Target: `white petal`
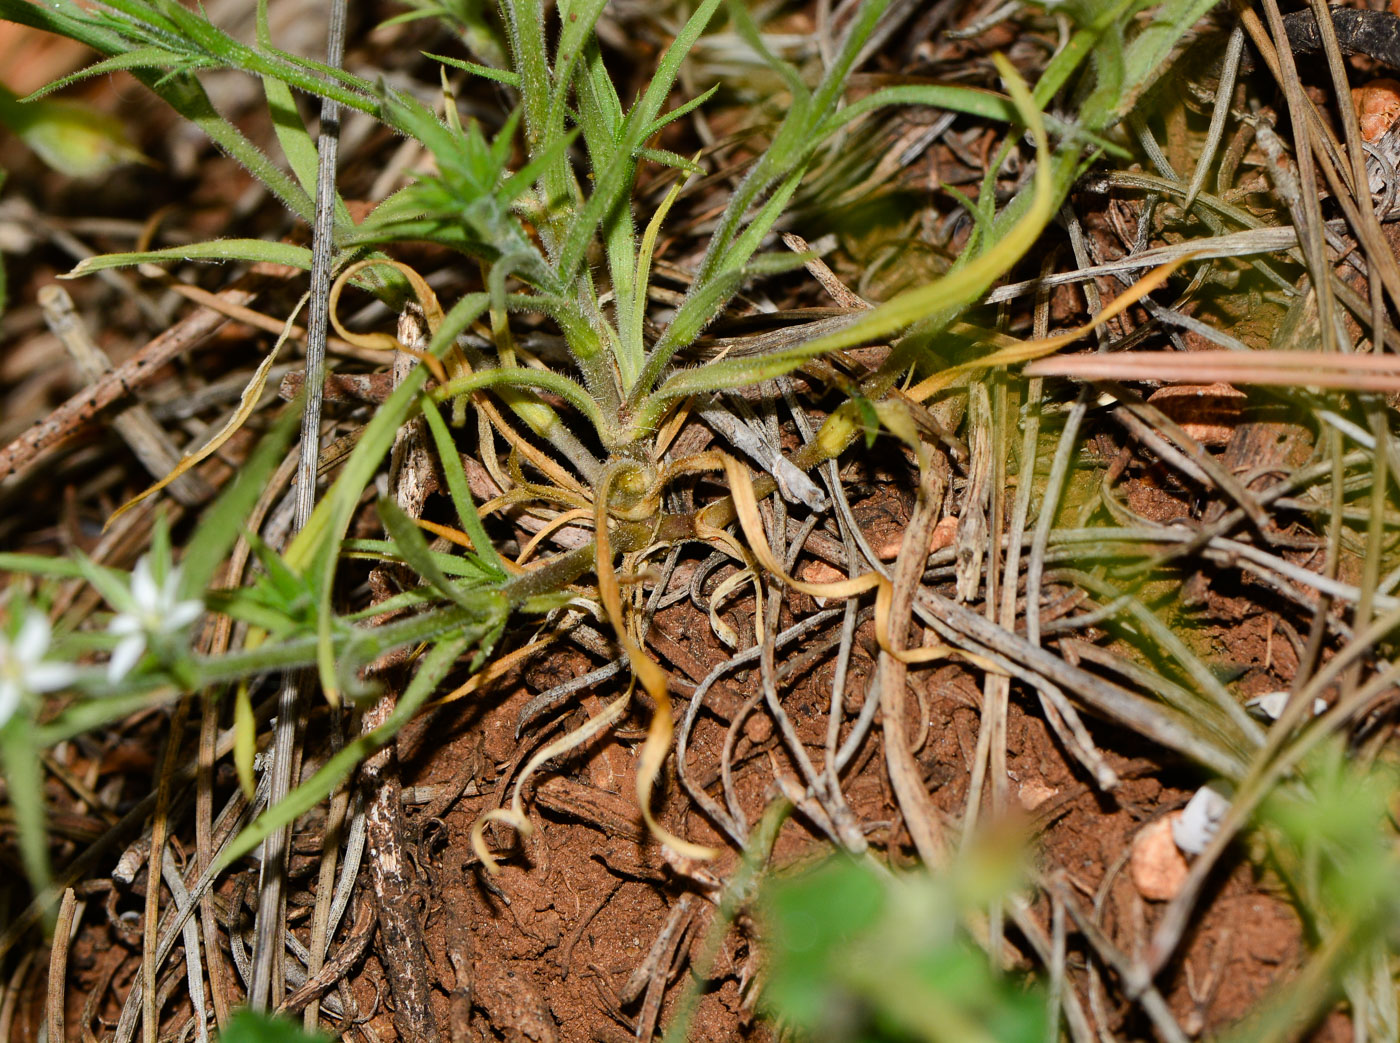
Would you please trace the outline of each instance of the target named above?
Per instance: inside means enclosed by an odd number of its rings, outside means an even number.
[[[69,686],[77,676],[77,669],[70,664],[57,662],[45,662],[32,665],[24,673],[23,682],[32,692],[44,692],[53,691]]]
[[[25,664],[34,663],[41,659],[48,648],[51,640],[51,628],[47,619],[42,613],[32,612],[25,619],[13,644],[11,654],[17,662]]]
[[[1210,786],[1204,786],[1194,794],[1179,817],[1172,821],[1172,834],[1176,845],[1187,854],[1197,855],[1206,849],[1219,831],[1220,824],[1229,810],[1230,802],[1224,795]]]
[[[203,603],[199,601],[184,601],[173,605],[163,622],[163,626],[166,631],[176,631],[194,622],[204,613]]]
[[[124,638],[114,650],[109,663],[108,674],[109,681],[115,683],[125,677],[140,659],[145,649],[146,641],[144,634],[137,634]]]
[[[179,567],[172,567],[167,574],[161,590],[161,604],[163,608],[176,605],[179,597],[181,576]]]
[[[4,725],[13,715],[20,705],[21,692],[18,684],[12,681],[0,680],[0,726]]]
[[[109,620],[108,633],[117,636],[127,636],[142,633],[144,629],[139,618],[133,614],[121,613]]]
[[[149,556],[143,556],[134,567],[131,577],[131,592],[136,603],[141,609],[149,611],[158,609],[160,601],[160,592],[157,588],[151,570]]]

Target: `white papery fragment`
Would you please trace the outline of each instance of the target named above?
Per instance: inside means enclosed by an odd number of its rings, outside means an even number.
[[[1245,703],[1245,709],[1258,718],[1276,721],[1282,716],[1290,695],[1288,691],[1277,691],[1264,694],[1249,700]],[[1319,716],[1327,710],[1327,702],[1319,697],[1313,700],[1313,716]]]
[[[1196,792],[1178,817],[1174,818],[1172,825],[1173,839],[1180,850],[1189,855],[1198,855],[1206,849],[1218,833],[1220,825],[1230,808],[1230,801],[1220,792],[1208,784]]]

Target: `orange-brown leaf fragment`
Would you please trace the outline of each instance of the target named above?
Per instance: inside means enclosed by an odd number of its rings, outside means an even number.
[[[1130,877],[1142,897],[1150,901],[1168,901],[1180,891],[1188,872],[1188,863],[1174,841],[1172,829],[1172,816],[1165,816],[1150,823],[1138,832],[1133,841],[1129,865]]]
[[[1192,438],[1203,446],[1223,446],[1228,442],[1242,414],[1242,408],[1248,396],[1229,384],[1215,383],[1207,385],[1171,385],[1158,389],[1147,400],[1178,424]]]
[[[1400,81],[1381,77],[1351,91],[1352,101],[1356,111],[1362,137],[1366,142],[1374,142],[1383,136],[1400,115]]]

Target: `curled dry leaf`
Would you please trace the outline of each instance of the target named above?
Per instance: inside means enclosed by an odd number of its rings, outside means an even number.
[[[1159,388],[1147,400],[1180,425],[1188,435],[1204,446],[1223,446],[1228,442],[1242,414],[1242,407],[1248,396],[1227,383],[1213,383],[1206,385],[1184,384]]]
[[[1352,89],[1351,93],[1363,141],[1373,142],[1382,137],[1400,115],[1400,83],[1393,79],[1381,78],[1370,82],[1364,86]]]

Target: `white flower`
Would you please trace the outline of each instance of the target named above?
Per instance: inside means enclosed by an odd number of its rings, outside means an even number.
[[[46,617],[39,613],[30,613],[12,640],[0,634],[0,726],[8,721],[18,707],[24,692],[37,693],[58,689],[70,684],[77,672],[71,664],[42,662],[51,642],[51,629]]]
[[[156,585],[148,556],[144,556],[137,563],[131,575],[132,611],[118,613],[109,623],[108,633],[122,638],[112,653],[108,671],[109,681],[115,683],[125,676],[138,662],[152,638],[176,634],[198,618],[205,609],[200,600],[179,601],[180,568],[170,568],[161,586]]]

